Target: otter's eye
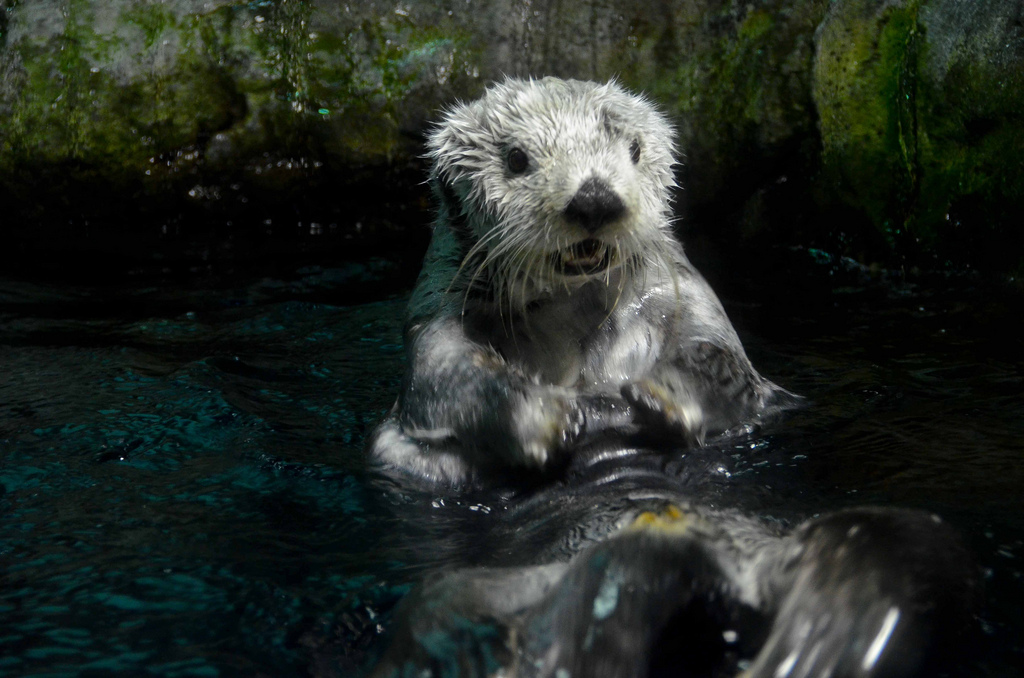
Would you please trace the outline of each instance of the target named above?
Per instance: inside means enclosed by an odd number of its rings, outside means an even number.
[[[517,147],[512,147],[508,153],[506,160],[507,166],[510,172],[514,174],[522,174],[528,167],[529,163],[529,159],[525,151]]]
[[[641,147],[638,138],[631,141],[629,149],[631,160],[633,164],[637,164],[639,162],[641,155]]]

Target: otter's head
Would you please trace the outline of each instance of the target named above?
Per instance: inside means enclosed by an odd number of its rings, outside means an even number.
[[[669,192],[673,184],[672,130],[663,116],[647,101],[615,85],[546,78],[542,80],[509,79],[488,89],[481,99],[451,108],[427,141],[433,164],[431,180],[441,203],[442,221],[453,225],[468,245],[464,276],[486,276],[510,297],[532,296],[600,276],[608,280],[610,271],[624,266],[627,273],[654,255],[669,235]]]

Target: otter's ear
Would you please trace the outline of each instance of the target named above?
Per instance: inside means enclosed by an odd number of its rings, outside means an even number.
[[[472,156],[475,146],[474,138],[468,132],[473,122],[473,104],[458,104],[446,111],[442,119],[428,136],[426,157],[431,160],[429,182],[438,204],[441,221],[449,223],[457,234],[465,230],[466,216],[463,202],[466,197],[465,176],[472,168],[466,164],[466,159]],[[460,191],[458,185],[463,185]]]
[[[480,102],[459,103],[446,111],[442,119],[427,138],[427,157],[432,160],[431,177],[432,182],[440,181],[452,185],[465,176],[480,170],[487,159],[488,137],[482,109]]]
[[[448,110],[427,139],[427,156],[432,162],[429,181],[440,208],[442,219],[452,226],[457,234],[467,232],[467,215],[466,202],[478,198],[474,192],[479,189],[470,178],[479,175],[495,151],[480,101],[467,104],[459,104]]]

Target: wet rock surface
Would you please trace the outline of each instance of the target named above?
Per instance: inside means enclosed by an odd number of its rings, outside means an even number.
[[[1024,11],[1014,0],[876,0],[727,2],[722,0],[603,3],[377,2],[178,0],[172,1],[2,0],[0,17],[0,196],[7,208],[2,237],[10,263],[77,261],[84,250],[110,264],[267,260],[284,254],[314,258],[394,248],[397,234],[418,233],[399,247],[417,251],[425,244],[426,194],[422,187],[421,134],[446,102],[477,96],[491,79],[523,74],[618,80],[651,96],[675,118],[682,152],[680,207],[688,240],[760,248],[767,243],[812,246],[867,262],[936,268],[973,266],[1008,275],[1021,272],[1024,122]]]

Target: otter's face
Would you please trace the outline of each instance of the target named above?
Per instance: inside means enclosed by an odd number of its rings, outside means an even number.
[[[443,219],[464,231],[463,236],[473,244],[466,257],[478,257],[483,268],[509,285],[528,284],[537,292],[563,285],[569,280],[607,276],[610,270],[642,261],[669,236],[669,191],[673,184],[672,129],[650,103],[612,84],[546,79],[538,81],[509,80],[491,87],[480,100],[453,108],[427,142],[434,164],[431,178],[442,203]]]

